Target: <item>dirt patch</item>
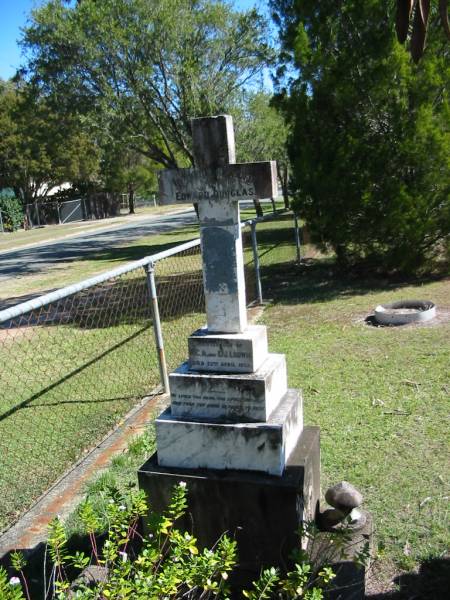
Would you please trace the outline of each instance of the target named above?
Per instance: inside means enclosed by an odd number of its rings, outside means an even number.
[[[30,327],[26,326],[25,327],[2,329],[0,327],[0,344],[5,345],[8,343],[22,339],[30,339],[34,334],[35,327]]]

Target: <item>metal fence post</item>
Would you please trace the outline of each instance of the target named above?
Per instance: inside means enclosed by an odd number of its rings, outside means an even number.
[[[251,233],[253,256],[255,268],[256,292],[256,296],[259,304],[263,304],[262,291],[261,281],[260,274],[260,267],[258,251],[256,231],[256,222],[252,220],[251,225]]]
[[[169,382],[164,347],[158,303],[154,272],[154,263],[149,263],[145,267],[147,278],[147,282],[151,300],[154,333],[158,355],[158,359],[161,382],[165,393],[169,393]]]
[[[294,213],[294,218],[295,240],[296,248],[297,262],[300,263],[301,261],[301,246],[300,231],[298,222],[298,218],[296,213]]]

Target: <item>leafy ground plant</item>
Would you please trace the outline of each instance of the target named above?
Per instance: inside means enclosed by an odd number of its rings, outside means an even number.
[[[47,551],[52,563],[52,570],[46,585],[45,598],[89,600],[99,599],[198,598],[206,599],[227,593],[228,574],[236,563],[236,543],[225,535],[220,538],[214,548],[200,551],[195,538],[188,533],[179,531],[175,526],[176,520],[183,515],[186,508],[186,484],[182,482],[174,488],[172,500],[164,514],[150,514],[148,531],[143,535],[139,530],[138,524],[141,517],[147,514],[147,502],[143,492],[133,492],[126,497],[110,498],[106,511],[109,527],[101,548],[94,533],[99,523],[95,508],[87,500],[81,507],[80,514],[91,542],[91,552],[68,552],[68,541],[63,523],[57,518],[50,524]],[[8,579],[5,571],[0,569],[0,598],[7,600],[31,599],[25,579],[22,575],[25,564],[21,554],[15,553],[11,560],[19,575]],[[88,576],[93,566],[104,576],[93,579]],[[69,573],[86,573],[71,583]]]
[[[90,541],[90,551],[70,550],[66,528],[60,519],[56,518],[50,523],[46,554],[50,559],[52,567],[44,583],[44,599],[83,600],[168,599],[207,600],[230,597],[229,577],[238,563],[236,542],[224,534],[211,549],[199,549],[194,535],[176,528],[176,522],[187,510],[186,483],[180,482],[174,488],[172,499],[164,514],[148,513],[147,500],[143,492],[133,491],[125,495],[113,493],[103,507],[104,515],[99,515],[99,507],[87,499],[77,510]],[[335,575],[331,567],[325,566],[322,559],[331,558],[325,551],[318,560],[313,560],[311,552],[298,549],[294,554],[295,565],[287,574],[274,567],[264,570],[249,590],[233,589],[233,595],[252,600],[302,598],[306,600],[321,600],[324,596],[324,591],[331,586]],[[17,573],[9,579],[6,570],[0,567],[0,599],[5,600],[31,600],[33,596],[30,592],[24,572],[26,562],[21,554],[17,552],[12,555],[12,567]],[[298,534],[313,544],[321,534],[313,524],[305,524]],[[344,556],[348,545],[346,537],[339,534],[333,535],[334,546],[341,546],[338,556]],[[105,517],[108,523],[107,532],[99,536],[98,532]],[[140,525],[140,521],[145,515],[148,520],[144,533]],[[362,552],[356,558],[365,562],[367,557]]]

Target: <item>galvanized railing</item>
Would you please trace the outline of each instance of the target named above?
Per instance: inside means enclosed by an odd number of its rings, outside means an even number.
[[[147,396],[168,388],[166,374],[187,357],[187,335],[205,323],[200,241],[196,239],[26,302],[0,312],[0,531],[8,527],[69,468],[121,421],[125,414]],[[265,274],[294,262],[299,256],[297,221],[291,213],[283,212],[242,224],[248,304],[262,301]]]

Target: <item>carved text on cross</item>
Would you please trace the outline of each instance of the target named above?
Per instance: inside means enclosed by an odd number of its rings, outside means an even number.
[[[160,201],[164,204],[198,202],[199,213],[207,322],[209,332],[220,332],[235,333],[244,331],[247,326],[244,271],[238,200],[272,197],[276,196],[277,190],[276,163],[272,161],[235,164],[234,134],[231,115],[222,115],[215,117],[192,119],[193,148],[196,169],[161,170],[159,177]]]

